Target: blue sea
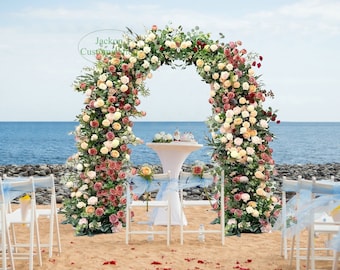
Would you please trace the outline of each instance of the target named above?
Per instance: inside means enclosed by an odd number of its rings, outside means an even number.
[[[77,152],[74,137],[72,133],[78,124],[77,122],[0,122],[0,165],[49,164],[64,164],[69,156]],[[274,151],[273,154],[276,164],[305,164],[310,163],[315,164],[336,163],[340,163],[340,122],[282,122],[278,124],[271,123],[270,129],[274,134],[276,139],[270,144]],[[199,144],[205,145],[203,148],[190,154],[185,162],[186,164],[190,164],[197,160],[210,163],[210,157],[209,148],[205,139],[209,135],[208,130],[204,122],[135,122],[133,127],[135,134],[146,142],[151,142],[155,133],[162,131],[172,134],[177,128],[182,132],[192,132]],[[138,146],[131,146],[132,150],[131,161],[136,165],[147,163],[150,164],[160,164],[160,161],[154,151],[143,144]]]

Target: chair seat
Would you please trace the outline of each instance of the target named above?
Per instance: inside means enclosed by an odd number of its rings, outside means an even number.
[[[182,204],[184,205],[182,206],[209,206],[215,203],[217,201],[215,200],[210,200],[212,201],[206,200],[183,200]]]

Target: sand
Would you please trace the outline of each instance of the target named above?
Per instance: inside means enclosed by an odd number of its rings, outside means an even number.
[[[125,228],[120,233],[95,235],[91,237],[87,236],[75,236],[72,226],[68,224],[61,224],[60,229],[62,240],[62,252],[59,256],[54,249],[53,258],[48,258],[48,250],[43,248],[43,265],[39,267],[37,258],[35,258],[34,269],[63,269],[93,269],[97,270],[118,269],[150,269],[165,270],[184,269],[197,270],[210,269],[269,270],[289,269],[289,263],[281,255],[280,249],[281,243],[281,232],[276,232],[257,234],[243,234],[239,236],[226,236],[225,245],[221,246],[221,240],[218,234],[207,234],[203,243],[199,242],[196,234],[185,234],[184,245],[180,244],[179,226],[172,226],[172,233],[171,244],[167,247],[165,236],[155,235],[153,242],[147,242],[147,235],[133,235],[129,244],[125,244]],[[215,213],[204,207],[192,207],[185,212],[190,226],[196,229],[202,221],[208,223],[215,218]],[[40,225],[41,238],[46,239],[48,232],[48,220],[41,220]],[[16,260],[16,269],[27,269],[27,262]],[[135,209],[136,218],[142,218],[146,216],[145,209]],[[324,262],[318,265],[319,269],[331,269],[331,262]],[[26,237],[24,228],[19,228],[19,237]],[[208,228],[215,228],[219,225],[204,225]],[[65,220],[63,215],[59,215],[59,221]],[[306,269],[304,261],[300,269]],[[165,229],[161,226],[156,226],[160,229]]]

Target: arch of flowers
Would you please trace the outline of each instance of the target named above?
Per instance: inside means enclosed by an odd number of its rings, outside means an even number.
[[[140,103],[139,95],[147,95],[148,91],[144,83],[146,79],[152,77],[151,72],[163,65],[174,65],[175,60],[181,60],[186,65],[195,65],[200,76],[210,87],[210,95],[209,102],[213,108],[206,122],[212,137],[208,142],[213,151],[211,161],[214,166],[213,173],[217,175],[223,170],[225,171],[225,201],[215,205],[217,212],[216,222],[219,222],[219,205],[224,202],[226,211],[226,234],[238,234],[244,232],[261,232],[269,230],[275,218],[278,205],[277,200],[273,195],[271,176],[275,167],[269,142],[273,139],[273,135],[269,130],[269,121],[275,121],[276,115],[271,109],[263,109],[263,102],[270,93],[264,90],[254,69],[261,66],[262,57],[246,52],[240,41],[225,43],[212,40],[208,34],[202,32],[197,28],[185,33],[181,26],[175,29],[167,26],[162,30],[154,26],[143,35],[136,35],[131,32],[115,43],[112,52],[98,51],[94,67],[86,68],[84,74],[78,77],[74,84],[75,90],[85,94],[85,106],[77,117],[80,123],[75,132],[78,151],[70,160],[77,170],[68,177],[64,184],[71,189],[71,197],[63,202],[66,218],[65,223],[71,223],[76,229],[76,235],[117,232],[124,226],[126,201],[124,184],[133,169],[130,160],[131,151],[128,145],[141,143],[134,134],[132,118],[145,116],[145,112],[136,109]]]

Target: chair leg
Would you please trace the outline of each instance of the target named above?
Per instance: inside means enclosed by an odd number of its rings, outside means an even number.
[[[338,269],[337,267],[340,254],[340,252],[334,251],[334,255],[333,260],[332,270],[336,270]]]

